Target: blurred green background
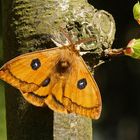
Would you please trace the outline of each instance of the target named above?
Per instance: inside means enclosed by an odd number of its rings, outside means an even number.
[[[4,91],[4,87],[2,81],[0,81],[0,140],[6,140],[6,123],[5,108],[5,100]],[[0,50],[1,52],[1,48],[2,44],[0,40],[0,42]]]
[[[2,81],[0,81],[0,140],[4,140],[8,139],[6,137],[6,120],[5,105],[5,101],[4,90],[4,86]],[[2,39],[2,18],[0,18],[0,66],[2,65],[3,55]],[[0,3],[0,17],[2,17],[1,2]]]

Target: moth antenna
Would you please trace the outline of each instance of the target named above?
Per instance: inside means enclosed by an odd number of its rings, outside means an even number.
[[[52,38],[51,39],[56,46],[59,47],[63,47],[64,45],[59,43]]]
[[[66,40],[66,41],[64,44],[63,42],[59,42],[53,38],[51,38],[51,39],[56,46],[58,47],[69,46],[73,46],[75,48],[74,44],[71,38],[67,32],[65,32],[65,30],[61,27],[60,26],[60,31],[62,34],[62,36],[63,34]]]
[[[96,41],[96,39],[97,38],[93,37],[82,39],[79,40],[74,43],[73,42],[71,38],[67,32],[65,32],[65,30],[61,27],[60,26],[60,30],[64,35],[68,41],[70,46],[72,46],[75,50],[79,50],[80,49],[76,48],[76,46],[82,43],[86,43],[92,41]]]
[[[67,32],[66,33],[62,27],[60,27],[60,31],[63,33],[67,40],[68,40],[69,44],[73,46],[74,45],[73,42]]]
[[[78,40],[74,45],[78,45],[82,43],[86,43],[91,41],[95,41],[97,40],[93,37],[89,38],[87,38]]]

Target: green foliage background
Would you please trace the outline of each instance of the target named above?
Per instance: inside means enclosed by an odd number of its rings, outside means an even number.
[[[5,108],[5,103],[4,88],[3,84],[0,80],[0,140],[6,140],[6,123]]]
[[[6,134],[6,119],[5,106],[5,102],[4,89],[4,85],[2,81],[0,81],[0,140],[5,140],[7,139]],[[3,54],[2,41],[2,18],[0,18],[0,66],[1,68],[3,58]],[[2,13],[1,10],[2,12],[1,7],[1,2],[0,4],[0,17],[2,17]]]
[[[5,108],[5,101],[4,90],[4,86],[2,81],[0,81],[0,140],[6,140],[6,123]],[[2,39],[0,39],[0,62],[2,62]]]

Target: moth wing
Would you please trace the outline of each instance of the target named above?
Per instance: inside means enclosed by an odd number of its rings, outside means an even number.
[[[5,64],[3,66],[0,70],[0,78],[13,86],[17,88],[23,92],[32,92],[36,90],[40,87],[42,83],[49,75],[52,71],[52,69],[55,65],[57,62],[59,58],[60,52],[59,48],[54,48],[56,49],[48,49],[41,51],[37,51],[32,53],[28,53],[17,57],[13,59]]]
[[[74,62],[70,73],[68,78],[67,79],[63,95],[63,100],[62,102],[65,107],[68,111],[69,112],[73,112],[77,114],[83,115],[94,119],[98,119],[100,115],[102,106],[100,92],[96,83],[94,79],[88,69],[85,63],[81,57],[76,57],[75,60],[75,64]]]
[[[32,92],[28,92],[24,93],[22,92],[23,97],[29,102],[34,105],[37,106],[42,106],[46,105],[52,109],[53,110],[57,112],[60,112],[67,113],[67,109],[63,106],[62,102],[63,88],[64,81],[60,78],[58,74],[53,71],[52,72],[50,75],[51,80],[49,84],[48,85],[43,87],[39,87],[36,91]]]
[[[20,91],[22,94],[25,100],[29,102],[31,104],[35,106],[42,107],[46,105],[44,102],[44,98],[40,96],[36,96],[33,92],[25,93],[21,91]]]
[[[89,72],[87,67],[82,58],[78,56],[76,56],[72,58],[73,60],[70,67],[71,67],[69,72],[61,78],[53,78],[58,80],[56,81],[58,82],[54,82],[54,85],[53,85],[50,93],[46,99],[45,97],[45,103],[53,110],[58,112],[73,113],[74,113],[85,116],[95,119],[98,119],[100,115],[101,111],[102,104],[101,101],[100,92],[96,83],[90,72]],[[79,89],[78,86],[78,82],[83,79],[85,79],[87,84],[85,87],[86,88]],[[55,77],[54,75],[51,77]]]
[[[36,106],[44,106],[46,105],[53,110],[57,112],[66,113],[67,113],[67,110],[62,103],[63,87],[63,85],[64,81],[59,79],[59,78],[56,77],[56,80],[54,75],[53,77],[52,75],[51,79],[52,79],[52,83],[51,81],[48,86],[44,87],[39,87],[38,90],[37,90],[33,92],[25,93],[21,92],[23,96],[27,101]],[[53,81],[54,80],[55,78],[55,81]],[[49,94],[46,94],[47,93]]]

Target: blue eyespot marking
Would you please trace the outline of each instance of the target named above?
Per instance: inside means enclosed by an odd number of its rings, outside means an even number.
[[[86,79],[84,78],[80,79],[77,83],[77,87],[80,89],[84,89],[86,87],[87,83]]]
[[[31,63],[31,67],[33,70],[37,70],[41,65],[41,63],[39,59],[37,58],[35,59],[33,59]]]
[[[41,86],[44,87],[48,86],[48,85],[50,82],[50,78],[49,77],[47,78],[42,82]]]

